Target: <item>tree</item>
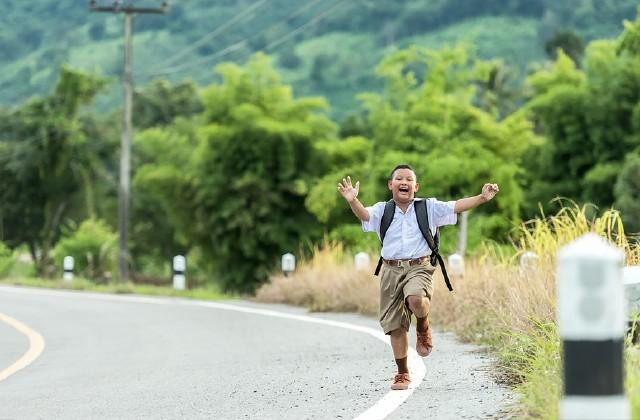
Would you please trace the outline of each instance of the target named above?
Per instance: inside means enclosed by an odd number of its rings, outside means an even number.
[[[168,81],[162,80],[155,80],[140,91],[136,91],[134,95],[133,122],[136,127],[142,129],[163,125],[169,125],[177,116],[189,117],[202,111],[203,107],[196,86],[191,82],[184,82],[178,83],[172,86]]]
[[[527,105],[531,118],[546,138],[546,142],[530,152],[531,159],[525,160],[528,176],[526,182],[531,200],[525,211],[526,217],[537,213],[538,202],[543,204],[548,212],[548,202],[558,195],[579,202],[593,202],[604,208],[611,206],[615,198],[611,188],[627,154],[640,146],[640,106],[640,51],[639,47],[640,19],[633,23],[626,22],[624,31],[616,41],[593,41],[586,50],[584,71],[579,70],[568,56],[561,50],[552,68],[539,70],[526,80],[532,97]]]
[[[87,184],[86,171],[90,168],[86,138],[80,129],[79,112],[106,85],[104,80],[63,67],[54,93],[43,99],[34,99],[17,109],[4,112],[0,119],[0,148],[0,171],[3,181],[0,187],[0,222],[2,226],[3,240],[12,246],[27,244],[34,259],[39,275],[49,274],[50,260],[49,251],[60,235],[60,225],[69,211],[69,207],[74,195],[80,193]]]
[[[615,185],[615,207],[620,210],[622,219],[624,223],[626,232],[640,233],[640,153],[629,153]]]
[[[140,187],[143,180],[156,179],[154,195],[167,204],[179,203],[168,215],[175,215],[177,229],[189,238],[190,246],[198,246],[209,261],[218,281],[228,290],[249,291],[264,281],[279,261],[279,256],[288,251],[298,252],[301,243],[320,239],[322,230],[314,216],[306,210],[304,204],[311,182],[324,168],[322,154],[315,148],[315,142],[335,136],[336,126],[325,116],[326,106],[323,100],[310,98],[294,99],[289,86],[282,85],[268,58],[258,53],[243,67],[233,64],[223,64],[216,68],[222,79],[222,83],[210,85],[203,92],[204,111],[196,120],[200,125],[195,136],[174,141],[184,145],[195,139],[197,144],[194,148],[178,146],[176,150],[188,163],[180,168],[168,163],[171,155],[156,154],[156,160],[140,167],[136,180]],[[167,140],[161,140],[161,131],[149,134],[157,143],[158,151],[172,147]],[[143,185],[152,186],[147,180]]]
[[[573,60],[576,66],[580,67],[582,62],[582,58],[584,54],[584,44],[581,37],[573,31],[567,30],[557,32],[549,39],[545,43],[544,47],[548,57],[554,60],[557,58],[557,51],[560,49]]]

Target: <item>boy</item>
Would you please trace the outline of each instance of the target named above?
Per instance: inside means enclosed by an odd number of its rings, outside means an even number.
[[[388,187],[391,192],[396,206],[393,220],[387,231],[381,251],[384,269],[380,281],[380,323],[385,333],[389,335],[394,356],[398,369],[391,386],[393,390],[409,389],[410,379],[407,363],[408,336],[411,314],[416,316],[416,327],[417,337],[416,350],[420,356],[425,357],[429,355],[433,347],[428,318],[430,303],[433,291],[432,275],[435,270],[427,257],[432,253],[419,228],[414,209],[414,197],[419,188],[416,175],[411,166],[403,164],[394,168],[388,181]],[[434,235],[438,226],[456,224],[457,214],[476,207],[492,199],[499,191],[498,184],[485,184],[480,195],[460,199],[456,201],[442,202],[432,198],[427,199],[427,208],[430,230]],[[350,176],[338,183],[338,191],[348,202],[353,212],[361,221],[364,232],[375,231],[380,238],[380,225],[386,202],[380,202],[365,208],[357,198],[359,190],[359,180],[353,187]]]

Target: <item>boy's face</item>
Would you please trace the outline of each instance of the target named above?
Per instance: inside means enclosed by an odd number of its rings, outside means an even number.
[[[394,201],[401,203],[409,203],[414,199],[415,193],[419,190],[419,185],[416,181],[416,174],[410,169],[403,168],[401,169],[397,169],[393,174],[392,179],[388,181],[388,188],[392,193]]]

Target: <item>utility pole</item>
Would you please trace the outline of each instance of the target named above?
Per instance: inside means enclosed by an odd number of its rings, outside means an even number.
[[[121,140],[121,148],[119,177],[118,204],[119,245],[118,264],[119,281],[124,282],[129,279],[128,230],[129,218],[130,188],[130,154],[132,134],[132,115],[133,93],[132,58],[133,14],[165,14],[169,8],[167,2],[163,1],[160,8],[140,7],[132,7],[132,1],[125,2],[116,0],[109,6],[98,6],[96,0],[91,0],[89,6],[91,12],[124,13],[124,57],[123,76],[122,80],[124,97],[123,102],[123,122]]]

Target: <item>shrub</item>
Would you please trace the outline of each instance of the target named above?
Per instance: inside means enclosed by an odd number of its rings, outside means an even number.
[[[11,271],[14,265],[15,261],[11,250],[2,242],[0,242],[0,277],[4,277],[8,275]]]
[[[115,267],[117,254],[117,234],[113,232],[105,221],[97,219],[86,219],[74,233],[58,242],[53,250],[54,260],[62,266],[62,262],[65,256],[72,256],[75,262],[74,271],[77,275],[91,279],[101,281],[107,280]]]

